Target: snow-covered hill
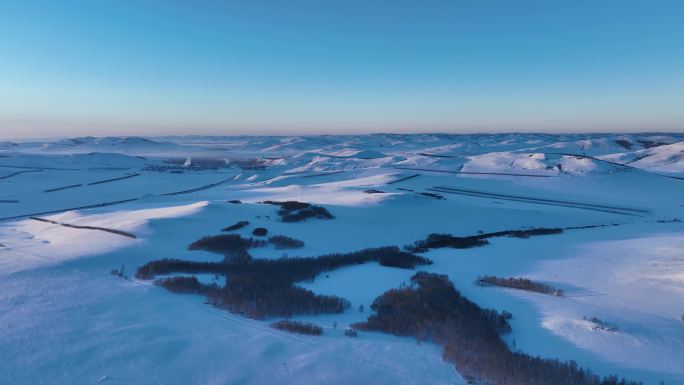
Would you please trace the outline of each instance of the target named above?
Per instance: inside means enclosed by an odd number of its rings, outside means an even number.
[[[348,325],[368,319],[373,301],[387,290],[405,285],[418,270],[448,275],[458,291],[481,307],[512,312],[511,332],[502,337],[510,349],[547,358],[570,359],[600,375],[616,374],[648,384],[684,384],[684,253],[684,134],[549,134],[414,135],[380,134],[360,136],[76,138],[51,141],[0,142],[0,384],[86,384],[116,382],[143,384],[295,384],[466,384],[450,363],[443,361],[439,345],[364,330],[354,339],[343,334]],[[209,262],[223,261],[223,255],[188,249],[188,245],[205,235],[229,234],[220,230],[243,220],[250,223],[234,232],[248,238],[256,227],[304,241],[304,248],[283,251],[270,245],[250,250],[254,258],[308,257],[357,251],[369,247],[410,245],[432,233],[468,236],[533,228],[564,228],[559,234],[527,237],[493,237],[482,247],[429,249],[418,253],[434,263],[405,270],[372,262],[332,270],[297,284],[318,294],[341,296],[352,302],[344,312],[321,315],[296,314],[291,318],[323,326],[322,337],[292,335],[269,327],[270,320],[255,320],[207,305],[204,295],[175,294],[133,275],[136,269],[151,261],[170,258]],[[483,275],[531,278],[565,290],[563,297],[474,284]],[[312,218],[299,222],[282,221],[277,206],[261,202],[292,200],[322,205],[335,217],[328,220]],[[203,282],[226,282],[210,274],[198,275]],[[109,273],[122,269],[128,280]]]

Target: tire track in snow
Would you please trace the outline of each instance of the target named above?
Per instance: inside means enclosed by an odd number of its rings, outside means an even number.
[[[187,194],[200,191],[206,190],[211,188],[216,187],[222,184],[235,179],[238,175],[235,175],[230,178],[214,183],[196,188],[174,192],[161,194],[159,194],[165,196],[180,195]]]
[[[0,217],[0,222],[37,216],[62,213],[64,212],[71,211],[103,207],[121,204],[136,201],[142,199],[143,196],[139,197],[116,201],[107,202],[89,205],[46,211],[34,213],[23,214],[6,217]],[[209,185],[207,185],[197,188],[170,193],[161,194],[157,194],[157,196],[163,196],[187,194],[212,188],[232,180],[238,176],[236,175],[232,177]]]
[[[34,170],[27,170],[15,172],[4,176],[0,177],[0,180],[9,178],[20,174],[34,172],[40,172],[44,170],[36,169]]]
[[[537,204],[566,207],[605,212],[623,215],[632,215],[649,214],[650,210],[641,209],[628,207],[599,204],[571,201],[552,199],[541,198],[517,195],[503,194],[474,190],[462,189],[445,186],[436,186],[432,188],[428,188],[428,190],[446,193],[484,198],[497,199]]]

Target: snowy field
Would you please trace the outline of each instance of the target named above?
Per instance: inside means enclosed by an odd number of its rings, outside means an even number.
[[[24,142],[0,142],[0,384],[465,384],[451,364],[442,360],[440,346],[380,333],[361,331],[356,339],[343,335],[348,324],[366,320],[375,297],[406,282],[416,271],[369,263],[336,269],[299,285],[318,293],[348,298],[352,306],[340,314],[293,317],[323,326],[323,336],[297,336],[268,327],[272,320],[249,319],[208,305],[204,296],[174,293],[134,277],[136,268],[161,257],[220,262],[222,256],[204,251],[188,251],[189,244],[241,220],[251,224],[234,232],[248,238],[255,227],[266,227],[270,235],[286,235],[306,242],[302,249],[282,250],[269,246],[249,250],[255,258],[308,257],[389,245],[402,247],[436,232],[459,236],[543,227],[567,229],[563,233],[526,238],[494,237],[487,246],[465,249],[440,248],[419,253],[435,262],[415,269],[448,275],[458,290],[481,307],[512,312],[512,331],[503,337],[511,349],[542,357],[572,360],[600,375],[615,374],[647,384],[684,384],[684,134],[575,135],[509,134],[491,135],[378,135],[363,136],[87,138]],[[324,206],[336,218],[289,223],[279,220],[275,206],[259,203],[266,200],[307,202]],[[531,278],[565,290],[563,298],[513,289],[477,286],[475,280],[482,275]],[[197,278],[204,283],[223,282],[205,273]],[[109,273],[122,267],[128,280]]]

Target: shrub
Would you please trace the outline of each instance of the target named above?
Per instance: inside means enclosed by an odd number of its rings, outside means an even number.
[[[243,203],[239,200],[231,200],[227,202],[229,202],[230,203],[235,204],[239,204]]]
[[[111,274],[122,278],[128,278],[125,276],[124,265],[123,266],[122,264],[121,269],[114,269],[110,271]],[[0,244],[1,247],[3,245],[1,244]]]
[[[589,318],[585,316],[583,316],[583,320],[587,321],[593,324],[592,329],[593,330],[600,330],[612,332],[615,332],[619,330],[617,326],[604,321],[601,319],[597,317],[591,317]]]
[[[349,328],[344,331],[344,335],[347,336],[352,337],[356,337],[358,336],[358,332],[356,330]]]
[[[240,221],[230,226],[224,228],[220,231],[234,231],[240,229],[249,225],[250,223],[247,221]]]
[[[266,228],[260,227],[259,228],[255,228],[252,233],[255,236],[263,236],[267,235],[268,231]]]
[[[286,320],[280,320],[282,321],[275,322],[270,325],[273,328],[287,331],[299,334],[310,335],[314,335],[318,336],[323,334],[323,329],[319,326],[312,323],[306,322]]]

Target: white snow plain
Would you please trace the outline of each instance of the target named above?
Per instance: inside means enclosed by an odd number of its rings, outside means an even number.
[[[309,256],[389,245],[403,246],[434,232],[458,235],[534,227],[602,226],[525,239],[495,238],[485,247],[464,250],[436,249],[422,254],[435,262],[416,269],[447,274],[459,291],[482,307],[513,312],[512,331],[504,337],[511,347],[530,354],[575,361],[601,375],[616,374],[648,384],[684,384],[684,191],[683,134],[587,135],[384,135],[367,136],[90,138],[20,143],[0,142],[0,384],[82,384],[105,383],[155,384],[350,384],[463,384],[463,380],[441,356],[440,346],[378,333],[360,333],[356,339],[343,336],[346,325],[367,319],[374,298],[408,280],[416,271],[388,268],[372,263],[335,270],[300,285],[319,293],[343,296],[353,303],[343,314],[297,317],[324,327],[323,337],[299,337],[268,328],[269,321],[255,321],[210,307],[201,296],[173,294],[142,280],[120,278],[108,273],[123,266],[128,277],[145,262],[167,257],[206,261],[221,259],[217,254],[187,250],[188,243],[243,219],[251,225],[236,232],[247,237],[255,226],[306,241],[302,250],[278,250],[268,247],[251,250],[254,257]],[[564,289],[562,298],[514,290],[478,287],[473,282],[482,274],[533,278]],[[285,223],[277,220],[276,207],[257,203],[264,200],[297,200],[325,205],[336,219]],[[79,226],[93,226],[132,233],[136,239],[96,229],[81,229],[35,220],[31,216]],[[597,317],[617,328],[614,332],[595,327],[588,318]],[[581,202],[583,207],[556,204],[550,201]],[[430,190],[437,186],[452,188],[451,192]],[[209,283],[216,277],[200,275],[200,279]],[[440,193],[444,200],[420,193]],[[617,206],[635,211],[613,210],[605,206]]]

